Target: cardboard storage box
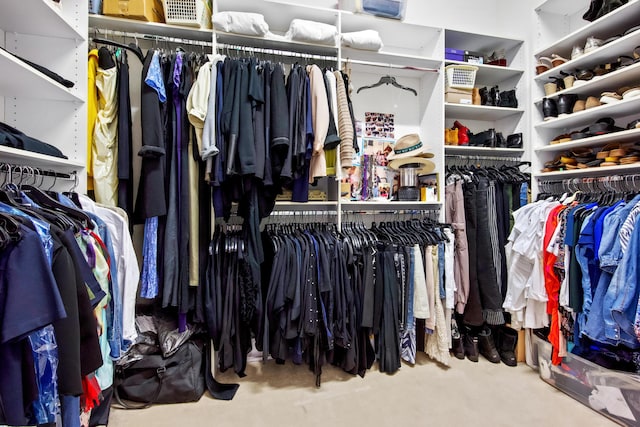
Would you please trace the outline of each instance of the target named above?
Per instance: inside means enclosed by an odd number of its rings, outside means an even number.
[[[460,104],[472,104],[472,90],[454,89],[450,89],[445,92],[445,102],[449,103]]]
[[[165,22],[163,5],[162,0],[103,0],[103,14],[106,15],[126,18],[161,23]]]
[[[631,373],[610,370],[570,353],[564,358],[560,365],[556,366],[551,364],[551,357],[552,347],[550,343],[534,335],[532,341],[537,350],[539,369],[539,374],[542,380],[552,385],[583,404],[622,425],[635,426],[640,423],[640,377]]]

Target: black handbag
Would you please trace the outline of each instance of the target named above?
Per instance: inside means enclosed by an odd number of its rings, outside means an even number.
[[[518,108],[518,101],[516,97],[516,93],[515,89],[505,91],[500,92],[500,99],[498,105],[499,107]]]
[[[523,148],[523,137],[522,133],[516,133],[508,136],[507,139],[506,147],[509,148]]]
[[[124,366],[117,366],[114,384],[114,398],[123,407],[127,409],[143,409],[155,404],[182,403],[198,401],[207,388],[213,397],[222,400],[231,400],[238,388],[238,384],[220,384],[213,377],[211,370],[211,359],[210,342],[198,339],[192,339],[180,346],[177,351],[170,356],[165,358],[161,353],[146,355],[140,359]],[[139,406],[129,402],[139,402]]]

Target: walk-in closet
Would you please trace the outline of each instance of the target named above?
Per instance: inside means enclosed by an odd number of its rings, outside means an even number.
[[[636,248],[640,240],[640,0],[453,0],[444,4],[406,0],[4,0],[0,10],[0,426],[152,426],[399,425],[640,425],[640,278]]]

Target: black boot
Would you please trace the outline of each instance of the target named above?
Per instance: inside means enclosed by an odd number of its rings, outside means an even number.
[[[492,104],[489,104],[495,106],[500,106],[501,101],[499,87],[495,86],[491,88],[489,97],[492,101]]]
[[[558,117],[558,109],[555,99],[543,98],[542,107],[543,114],[543,118],[545,121],[554,118]]]
[[[500,328],[498,335],[498,351],[502,362],[509,366],[517,366],[517,359],[515,353],[518,337],[518,332],[515,330],[506,326]]]
[[[452,322],[452,347],[451,351],[457,359],[461,360],[465,358],[465,351],[463,341],[463,337],[455,322]]]
[[[478,337],[479,351],[486,359],[493,363],[500,363],[500,355],[497,350],[495,345],[493,336],[490,328],[484,328],[480,333]]]
[[[557,100],[557,104],[558,116],[569,114],[573,112],[573,108],[578,98],[576,94],[564,94],[559,96]]]
[[[478,337],[472,336],[467,329],[467,331],[463,336],[463,340],[464,352],[466,356],[470,361],[474,362],[478,362],[479,356]]]
[[[489,103],[489,92],[487,88],[485,87],[479,89],[479,92],[481,100],[481,105],[493,105]]]

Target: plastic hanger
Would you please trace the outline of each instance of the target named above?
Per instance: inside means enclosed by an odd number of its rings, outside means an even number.
[[[125,49],[130,51],[144,64],[144,56],[142,51],[137,44],[126,44],[106,39],[100,38],[93,38],[92,41],[98,44],[104,44]]]
[[[413,88],[402,85],[398,83],[395,77],[388,75],[384,75],[386,76],[381,77],[378,82],[367,86],[363,86],[357,89],[357,93],[363,90],[378,87],[382,85],[391,85],[395,87],[400,89],[405,90],[412,92],[417,97],[417,91]]]

